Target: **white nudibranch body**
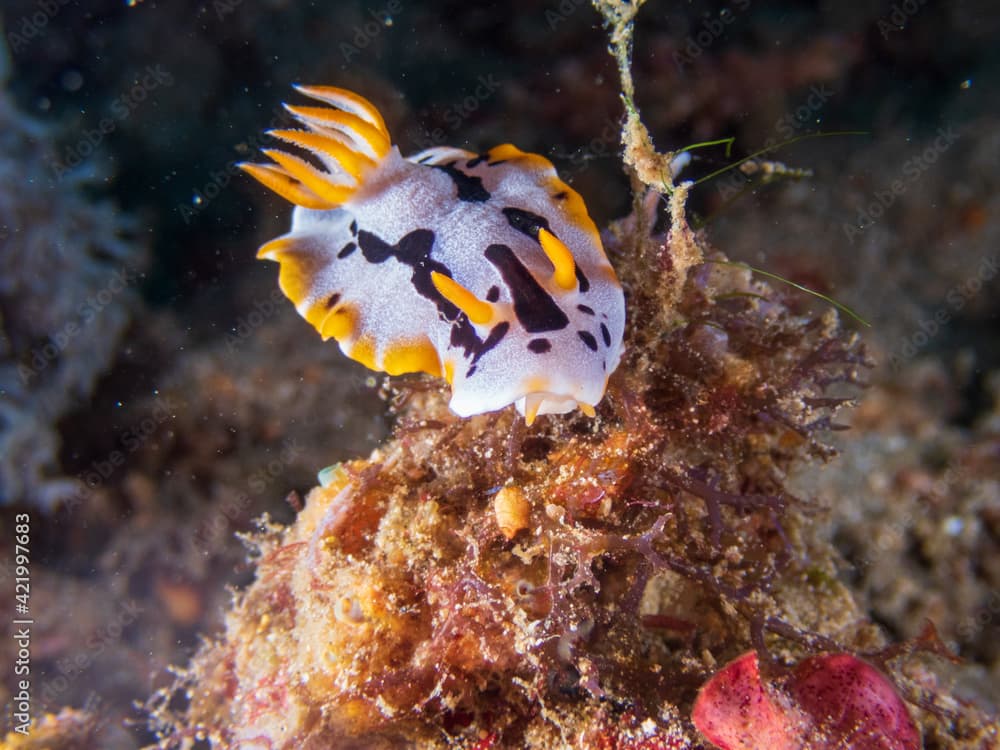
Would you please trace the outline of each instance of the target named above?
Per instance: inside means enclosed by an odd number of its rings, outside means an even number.
[[[290,232],[262,246],[257,256],[280,262],[280,288],[325,339],[335,338],[345,354],[372,369],[393,374],[424,372],[444,377],[452,387],[451,410],[464,417],[514,405],[530,424],[538,414],[568,412],[578,407],[591,416],[621,355],[625,316],[624,295],[581,197],[559,178],[550,161],[505,143],[479,155],[456,148],[433,148],[405,159],[392,144],[379,112],[362,97],[339,88],[303,86],[298,91],[333,108],[286,106],[306,130],[271,130],[271,135],[307,151],[322,167],[278,149],[264,151],[276,163],[239,165],[262,183],[295,204]]]

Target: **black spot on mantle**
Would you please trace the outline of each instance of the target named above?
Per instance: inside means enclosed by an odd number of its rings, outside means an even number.
[[[507,219],[511,227],[531,238],[537,241],[539,232],[543,228],[551,232],[548,220],[541,216],[525,210],[512,207],[506,207],[501,210]]]
[[[454,162],[444,165],[432,165],[433,167],[446,173],[456,185],[458,199],[465,202],[484,202],[490,200],[491,194],[484,188],[481,177],[467,174],[456,168]]]
[[[430,257],[436,236],[432,230],[417,229],[404,236],[394,245],[389,244],[373,233],[363,230],[358,234],[358,244],[365,259],[371,264],[381,264],[393,258],[412,269],[411,283],[418,294],[434,303],[443,318],[452,323],[450,346],[463,349],[464,358],[472,358],[472,365],[485,353],[496,346],[509,329],[509,323],[501,322],[491,330],[485,341],[479,337],[470,321],[456,306],[449,302],[437,291],[431,280],[431,272],[436,271],[451,278],[451,270],[444,264]]]
[[[483,255],[496,266],[508,288],[513,302],[514,312],[524,329],[530,333],[538,333],[563,329],[568,326],[569,321],[566,315],[508,246],[500,244],[493,244],[488,247]]]
[[[510,328],[510,324],[505,321],[498,324],[492,328],[487,337],[477,348],[472,359],[472,364],[467,373],[467,377],[473,375],[476,370],[476,366],[480,358],[486,353],[497,346],[506,335]]]
[[[393,258],[412,269],[411,283],[418,294],[434,303],[443,317],[450,321],[455,321],[460,315],[458,308],[444,298],[434,286],[431,280],[431,272],[436,271],[451,278],[451,272],[445,264],[430,258],[435,238],[434,232],[426,229],[417,229],[404,236],[394,245],[389,244],[373,233],[362,229],[358,236],[358,243],[365,260],[373,264],[381,264]],[[467,324],[471,330],[471,324],[466,320]]]

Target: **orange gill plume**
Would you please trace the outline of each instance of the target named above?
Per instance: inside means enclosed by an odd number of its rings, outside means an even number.
[[[305,126],[304,130],[284,129],[270,130],[269,135],[304,149],[320,161],[326,172],[303,159],[278,149],[265,149],[264,153],[276,163],[242,163],[238,166],[274,192],[293,203],[309,209],[328,210],[341,206],[360,186],[366,173],[389,153],[391,146],[389,134],[380,113],[368,100],[352,92],[337,87],[296,85],[296,91],[333,107],[300,106],[284,105],[296,120]]]

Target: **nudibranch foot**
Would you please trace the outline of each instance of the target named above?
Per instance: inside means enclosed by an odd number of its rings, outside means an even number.
[[[597,414],[593,405],[577,401],[571,398],[562,397],[556,394],[542,393],[533,393],[523,396],[514,403],[517,410],[525,419],[526,425],[531,426],[539,414],[563,414],[571,412],[578,408],[585,415],[592,418]]]

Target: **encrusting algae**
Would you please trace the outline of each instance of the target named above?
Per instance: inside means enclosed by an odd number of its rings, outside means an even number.
[[[925,733],[950,717],[926,686],[932,679],[918,647],[892,651],[836,578],[835,553],[815,532],[818,509],[784,489],[790,473],[805,461],[832,455],[820,438],[870,365],[856,335],[842,331],[835,311],[800,312],[800,302],[725,261],[684,219],[684,190],[668,183],[671,229],[662,237],[651,232],[659,202],[655,192],[639,196],[635,213],[602,237],[625,288],[629,310],[623,358],[592,418],[580,413],[542,416],[530,427],[511,409],[462,419],[448,409],[446,384],[430,377],[398,381],[392,405],[398,417],[394,436],[368,458],[343,463],[312,491],[292,526],[270,525],[251,539],[257,580],[237,596],[220,638],[205,645],[171,688],[149,703],[163,748],[673,748],[707,747],[691,716],[698,690],[727,662],[756,651],[765,681],[822,652],[845,651],[877,661],[904,697],[921,701],[908,709]],[[985,746],[995,729],[970,719],[950,729],[964,747]],[[841,747],[859,728],[820,723],[818,747]],[[863,747],[903,747],[871,716]]]

